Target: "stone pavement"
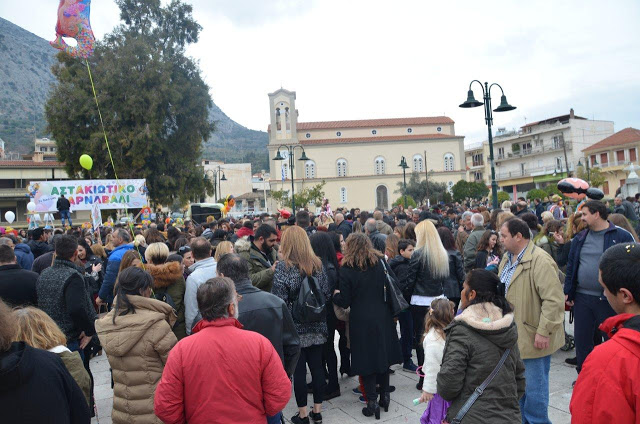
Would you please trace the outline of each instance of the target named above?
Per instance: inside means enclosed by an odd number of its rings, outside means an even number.
[[[323,423],[328,424],[336,423],[345,424],[383,422],[396,424],[417,423],[426,407],[424,404],[413,406],[412,400],[419,397],[420,393],[415,386],[418,379],[417,375],[408,373],[401,370],[401,366],[394,366],[396,373],[391,376],[391,384],[396,386],[396,391],[391,394],[391,405],[387,414],[382,410],[380,422],[370,418],[364,417],[361,412],[363,406],[351,390],[358,385],[357,377],[344,377],[339,379],[342,396],[323,403]],[[550,374],[550,391],[549,414],[550,419],[553,424],[563,424],[570,423],[569,404],[572,392],[571,384],[576,379],[577,375],[574,367],[565,364],[564,359],[575,356],[575,350],[568,352],[558,351],[552,358]],[[105,353],[91,360],[91,367],[95,382],[95,395],[98,412],[98,417],[92,420],[92,424],[112,424],[111,416],[113,391],[110,386],[110,376],[109,365]],[[297,411],[294,395],[283,412],[287,422]],[[312,395],[308,395],[309,405],[312,405]],[[573,330],[567,324],[567,328],[571,334]],[[336,336],[336,353],[338,340]]]

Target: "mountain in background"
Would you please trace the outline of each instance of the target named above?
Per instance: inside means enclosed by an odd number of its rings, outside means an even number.
[[[47,41],[0,17],[0,137],[5,143],[5,151],[12,151],[24,154],[32,152],[34,147],[34,138],[47,136],[44,106],[51,87],[56,81],[51,71],[51,67],[56,61],[55,56],[58,51],[51,47]],[[203,158],[225,161],[230,163],[251,162],[253,173],[268,168],[268,155],[267,150],[268,136],[266,132],[251,130],[233,121],[214,103],[210,111],[210,119],[215,125],[215,131],[207,142],[203,143]],[[55,36],[52,24],[51,37]]]

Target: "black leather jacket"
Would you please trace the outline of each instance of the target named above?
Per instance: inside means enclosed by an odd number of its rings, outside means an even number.
[[[238,319],[243,326],[245,330],[254,331],[269,339],[283,362],[285,371],[289,376],[293,375],[300,353],[300,341],[294,325],[292,317],[284,301],[276,296],[256,288],[251,283],[249,278],[235,282],[236,292],[242,296],[242,300],[238,303],[239,315]]]
[[[426,261],[422,262],[421,258],[422,254],[422,248],[415,251],[412,256],[409,265],[409,269],[407,275],[407,290],[411,295],[435,297],[444,294],[444,279],[435,279],[432,277]]]

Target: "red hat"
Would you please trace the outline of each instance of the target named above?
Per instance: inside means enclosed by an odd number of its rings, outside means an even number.
[[[291,214],[292,213],[285,209],[279,209],[278,211],[280,214],[284,219],[288,219],[291,215]]]

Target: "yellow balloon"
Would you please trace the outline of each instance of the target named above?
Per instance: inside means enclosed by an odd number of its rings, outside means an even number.
[[[82,154],[79,160],[80,164],[83,168],[87,170],[91,170],[93,165],[93,161],[91,157],[86,154]]]

